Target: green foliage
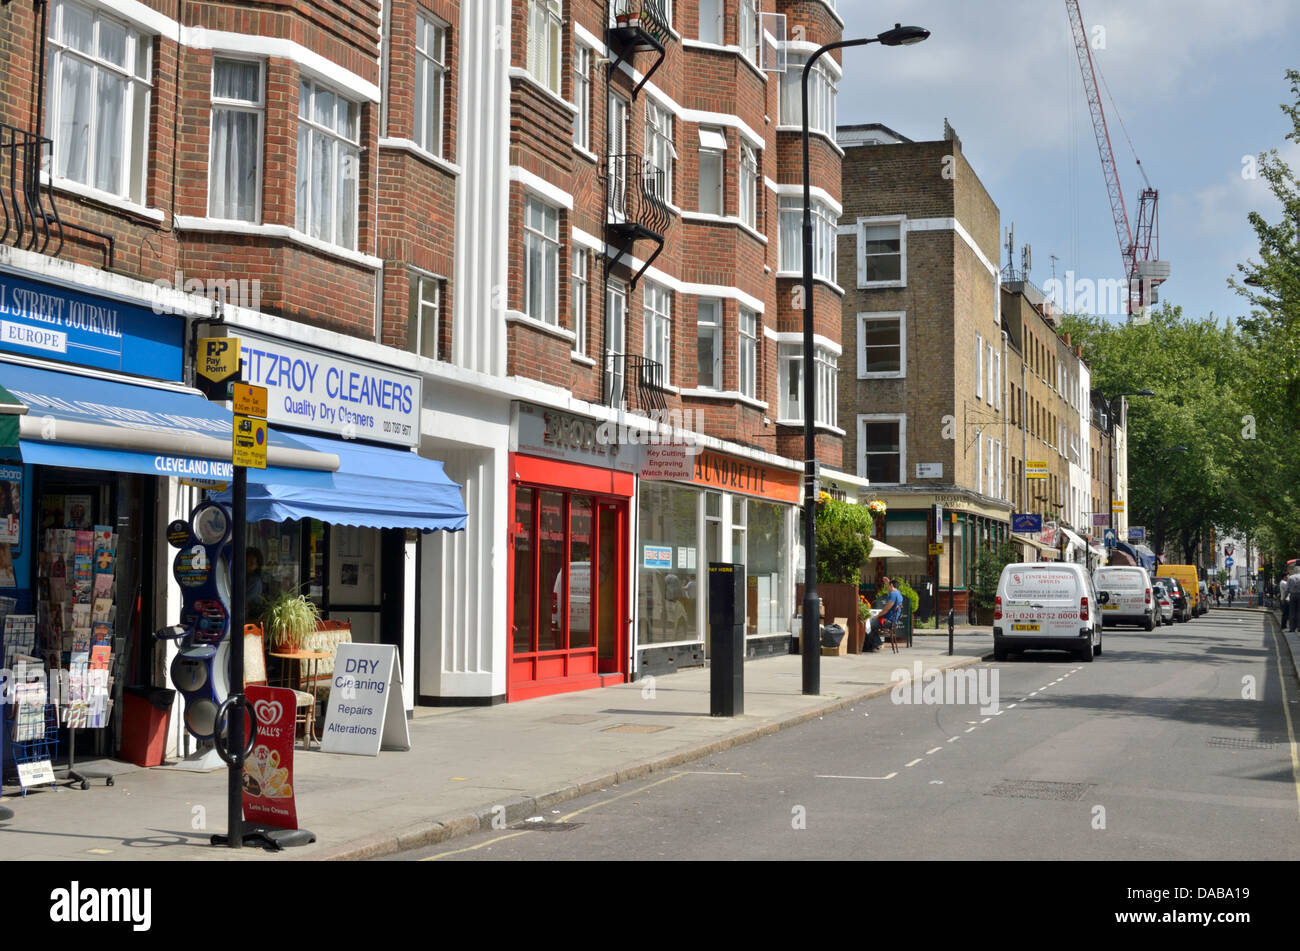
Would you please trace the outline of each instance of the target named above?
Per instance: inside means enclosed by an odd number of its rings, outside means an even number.
[[[919,595],[910,585],[906,580],[899,578],[898,583],[899,591],[910,605],[910,613],[915,614],[919,605]]]
[[[262,615],[265,643],[271,649],[299,646],[316,629],[320,616],[316,604],[301,594],[284,593],[269,602]]]
[[[981,549],[976,559],[974,581],[971,588],[971,595],[977,608],[988,610],[994,606],[998,584],[1004,566],[1017,560],[1016,548],[1011,542],[1003,542],[999,546]]]
[[[872,539],[873,521],[870,513],[865,506],[846,503],[824,496],[817,508],[816,522],[817,542],[817,565],[819,582],[859,584],[861,579],[861,569],[869,557],[873,543]]]

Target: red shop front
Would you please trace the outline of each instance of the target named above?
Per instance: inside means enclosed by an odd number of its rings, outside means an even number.
[[[626,682],[629,670],[629,626],[628,517],[635,481],[630,472],[514,452],[510,456],[511,472],[509,590],[510,651],[507,700],[511,701]],[[564,422],[551,419],[548,434]],[[515,443],[521,449],[530,442],[525,437]]]

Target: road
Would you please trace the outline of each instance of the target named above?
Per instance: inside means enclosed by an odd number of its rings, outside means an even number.
[[[562,805],[540,819],[403,854],[397,858],[445,861],[605,859],[956,859],[1235,860],[1292,859],[1300,846],[1300,810],[1291,732],[1300,692],[1285,648],[1261,613],[1224,611],[1149,633],[1133,629],[1107,629],[1101,656],[1089,665],[1062,654],[1037,653],[972,668],[980,686],[997,689],[997,710],[938,696],[942,703],[900,703],[889,695],[683,767]]]

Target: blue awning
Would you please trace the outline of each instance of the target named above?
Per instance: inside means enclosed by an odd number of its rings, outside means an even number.
[[[460,486],[445,476],[443,464],[404,450],[378,447],[343,440],[294,434],[294,439],[315,451],[338,454],[340,465],[330,489],[307,488],[268,480],[262,484],[248,486],[247,517],[250,521],[283,521],[310,517],[330,524],[375,528],[404,528],[457,531],[465,529],[467,517]],[[222,501],[229,501],[229,491],[216,497]]]
[[[210,402],[196,391],[178,386],[151,386],[0,361],[0,383],[28,408],[20,420],[19,452],[24,463],[224,482],[233,479],[231,456],[232,413],[221,404]],[[271,430],[268,454],[281,463],[263,470],[248,468],[249,483],[269,481],[328,489],[332,484],[333,457],[320,455],[296,439]]]

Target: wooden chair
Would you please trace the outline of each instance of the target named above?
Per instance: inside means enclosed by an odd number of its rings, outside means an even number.
[[[302,646],[304,650],[327,653],[330,657],[313,661],[299,660],[299,688],[309,692],[319,700],[327,699],[333,679],[338,645],[352,642],[350,618],[345,621],[335,620],[323,620],[318,623],[317,630],[307,637]]]
[[[246,624],[244,636],[244,681],[246,686],[258,685],[267,686],[267,673],[263,632],[261,624]],[[316,699],[314,693],[309,693],[299,690],[293,690],[295,697],[295,725],[302,724],[304,728],[304,741],[309,748],[313,735]]]

